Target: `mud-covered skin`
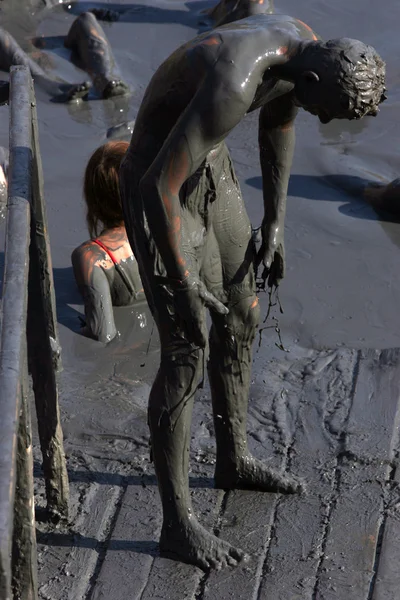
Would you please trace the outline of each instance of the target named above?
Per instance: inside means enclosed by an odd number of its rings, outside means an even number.
[[[8,72],[11,66],[18,65],[29,67],[33,80],[41,86],[52,98],[55,102],[71,102],[76,101],[87,96],[90,86],[89,82],[84,82],[77,84],[71,84],[62,82],[58,82],[48,76],[46,72],[26,54],[11,35],[7,31],[0,27],[0,70]],[[2,86],[2,100],[7,92],[7,86]]]
[[[126,235],[125,228],[121,227],[103,232],[99,239],[114,255],[131,282],[136,293],[130,293],[108,254],[97,244],[92,241],[86,242],[74,250],[71,257],[76,281],[84,301],[86,324],[81,333],[106,344],[116,336],[117,332],[114,321],[113,306],[128,306],[133,304],[138,297],[142,296],[142,287],[138,271],[137,263],[133,255]]]
[[[208,12],[209,17],[214,27],[222,26],[222,25],[240,20],[252,16],[259,14],[274,14],[274,0],[220,0],[220,2]]]
[[[104,99],[129,93],[129,88],[122,80],[114,59],[111,48],[104,31],[98,22],[95,16],[92,12],[85,12],[78,17],[73,23],[64,42],[65,47],[72,51],[71,61],[78,67],[86,71],[91,76],[95,89]]]
[[[302,74],[319,65],[317,36],[308,26],[290,17],[258,15],[199,36],[177,50],[160,66],[148,86],[137,117],[130,146],[121,166],[120,180],[125,222],[129,239],[138,261],[146,296],[158,327],[161,344],[161,364],[149,397],[149,419],[154,460],[162,502],[164,519],[160,543],[162,554],[193,563],[204,569],[236,564],[244,554],[204,531],[193,514],[188,485],[188,469],[191,417],[194,397],[208,359],[217,447],[215,483],[224,489],[249,488],[264,491],[295,493],[304,489],[300,481],[283,473],[274,472],[251,456],[247,447],[246,424],[253,342],[259,321],[254,264],[256,258],[251,226],[224,140],[231,130],[250,112],[260,108],[259,140],[264,184],[265,216],[262,227],[263,242],[260,259],[264,266],[264,279],[269,275],[271,284],[278,282],[283,275],[283,230],[287,189],[295,140],[294,123],[298,108],[295,90],[300,89],[303,98],[308,84]],[[319,111],[327,104],[332,116],[343,116],[331,91],[319,88]],[[208,345],[205,307],[211,308],[212,326]],[[303,50],[312,47],[307,60],[303,59]]]
[[[399,218],[400,216],[400,178],[398,178],[386,185],[377,183],[371,184],[364,189],[364,196],[368,203],[377,210],[385,212]]]

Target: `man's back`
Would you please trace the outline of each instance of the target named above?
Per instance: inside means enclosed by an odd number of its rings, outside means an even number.
[[[285,54],[291,41],[299,41],[303,39],[316,39],[311,29],[298,20],[288,16],[259,14],[224,26],[198,36],[178,49],[162,63],[154,75],[146,91],[137,117],[133,134],[131,148],[136,151],[148,146],[147,137],[153,141],[155,156],[178,119],[186,109],[201,86],[208,85],[212,94],[213,83],[241,94],[245,94],[247,87],[251,87],[250,93],[253,99],[259,84],[266,81],[264,65],[271,55]],[[227,101],[226,110],[230,109],[228,97]]]

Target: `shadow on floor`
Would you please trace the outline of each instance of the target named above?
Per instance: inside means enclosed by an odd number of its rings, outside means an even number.
[[[362,192],[372,181],[356,176],[351,176],[342,174],[322,176],[317,176],[294,174],[290,178],[288,190],[288,195],[315,200],[342,202],[342,204],[344,199],[348,201],[338,207],[339,212],[347,216],[360,219],[379,221],[385,223],[400,223],[399,217],[376,209],[369,205],[362,197]],[[262,190],[262,176],[250,178],[246,180],[247,184],[257,189]],[[355,207],[361,208],[363,210],[354,210]],[[347,195],[343,198],[343,192]]]
[[[103,485],[132,486],[140,486],[144,487],[151,486],[157,486],[157,481],[156,476],[152,474],[132,475],[121,475],[117,473],[89,471],[77,471],[68,469],[69,483],[79,482],[88,483],[95,483]],[[191,476],[189,479],[190,488],[203,488],[214,489],[214,478],[206,477]],[[34,478],[42,477],[43,475],[40,463],[35,460],[34,467]]]
[[[214,6],[215,2],[207,2],[203,1],[182,3],[181,7],[185,7],[189,10],[163,8],[160,6],[153,6],[142,4],[124,4],[111,2],[106,4],[85,1],[68,3],[63,5],[64,10],[72,15],[77,16],[93,9],[104,9],[116,13],[118,22],[127,22],[153,24],[182,24],[197,29],[204,30],[206,17],[203,11]],[[98,17],[98,21],[103,21]]]
[[[82,536],[78,533],[44,532],[37,530],[36,535],[37,543],[49,546],[75,548],[85,548],[96,549],[100,543],[96,538]],[[128,551],[142,554],[146,554],[154,557],[159,556],[159,546],[157,542],[153,541],[117,540],[110,540],[107,546],[107,551]]]

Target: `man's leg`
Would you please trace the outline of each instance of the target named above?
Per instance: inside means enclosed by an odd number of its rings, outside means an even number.
[[[4,29],[0,27],[0,69],[4,71],[8,72],[11,66],[16,65],[26,66],[30,68],[32,76],[46,76],[45,72],[26,54],[13,37]]]
[[[179,320],[175,315],[174,299],[160,278],[166,275],[159,271],[161,262],[153,241],[145,236],[145,227],[138,225],[141,220],[140,202],[136,183],[140,180],[139,167],[127,156],[122,165],[120,175],[122,201],[126,226],[130,243],[138,261],[142,281],[148,302],[158,327],[161,345],[161,364],[150,394],[148,412],[153,456],[163,508],[163,524],[160,542],[160,550],[162,555],[188,562],[205,569],[235,564],[243,557],[243,553],[206,531],[198,522],[193,512],[190,497],[188,475],[191,421],[194,396],[203,373],[204,350],[186,338],[179,327]],[[199,319],[199,327],[205,327],[205,308],[200,314],[192,316]],[[193,251],[191,266],[195,267],[195,251]],[[136,205],[136,211],[131,210]]]
[[[129,90],[128,86],[123,82],[118,71],[111,48],[104,31],[98,22],[94,14],[90,12],[85,12],[78,17],[72,24],[64,43],[65,47],[72,51],[71,59],[77,67],[87,71],[92,78],[94,86],[101,96],[105,98],[126,94]]]
[[[229,315],[211,314],[213,323],[210,335],[210,348],[209,375],[211,387],[217,447],[217,457],[215,475],[215,485],[221,489],[250,488],[265,491],[294,493],[301,490],[301,484],[298,479],[280,473],[269,468],[249,454],[247,443],[247,415],[252,356],[252,346],[259,321],[258,299],[255,292],[255,278],[253,266],[254,254],[251,227],[230,160],[227,156],[223,163],[223,172],[216,191],[217,197],[213,214],[213,227],[221,261],[221,283],[216,280],[216,267],[210,264],[210,257],[204,266],[204,278],[211,291],[229,306]]]
[[[57,82],[51,79],[22,49],[11,35],[7,31],[0,27],[0,69],[8,72],[11,66],[16,65],[27,66],[30,70],[31,75],[35,82],[39,83],[56,101],[63,102],[67,102],[77,100],[88,95],[89,83],[72,84]]]

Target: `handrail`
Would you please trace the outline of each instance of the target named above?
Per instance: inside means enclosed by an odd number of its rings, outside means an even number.
[[[6,230],[5,258],[2,309],[2,322],[0,344],[0,532],[0,597],[6,600],[11,599],[11,561],[14,503],[16,481],[17,433],[21,408],[21,386],[22,370],[26,360],[27,286],[29,262],[30,227],[30,208],[29,201],[31,190],[31,156],[25,140],[29,137],[30,121],[26,117],[29,90],[20,85],[21,90],[15,91],[15,80],[21,77],[19,72],[14,72],[11,82],[13,101],[10,107],[10,149],[9,188]]]
[[[37,576],[33,481],[33,465],[30,414],[28,395],[28,364],[32,380],[43,460],[48,512],[52,521],[67,517],[68,505],[68,483],[58,402],[56,373],[60,363],[54,291],[44,198],[34,91],[29,69],[20,65],[10,68],[10,155],[2,309],[0,343],[0,600],[37,600]]]

